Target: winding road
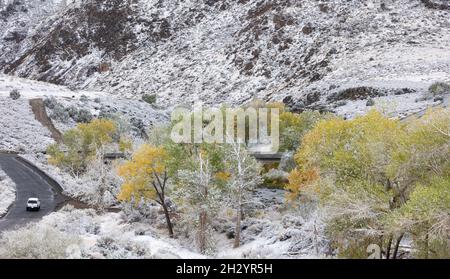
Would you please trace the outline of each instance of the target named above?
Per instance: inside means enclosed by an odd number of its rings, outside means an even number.
[[[62,189],[56,182],[30,163],[16,155],[10,154],[0,154],[0,166],[3,170],[16,184],[16,199],[14,203],[9,209],[8,213],[2,218],[0,218],[0,232],[6,230],[14,229],[15,227],[24,225],[30,222],[37,221],[46,215],[54,211],[59,204],[63,203],[66,199],[61,193]],[[37,212],[30,212],[26,211],[26,203],[29,197],[36,197],[40,199],[41,203],[41,210]]]

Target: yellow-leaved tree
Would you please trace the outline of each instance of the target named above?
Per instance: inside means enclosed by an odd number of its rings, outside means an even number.
[[[319,176],[318,169],[314,168],[303,170],[296,168],[290,173],[288,178],[289,182],[285,187],[287,191],[287,198],[290,202],[294,200],[300,195],[303,190],[306,190],[307,187],[312,185],[319,180]]]
[[[332,243],[339,251],[339,255],[345,257],[367,257],[366,250],[368,244],[378,244],[384,258],[396,258],[399,254],[400,243],[406,234],[411,238],[418,257],[448,257],[448,232],[450,228],[450,208],[448,204],[450,197],[450,110],[446,108],[429,111],[423,116],[406,121],[391,119],[376,111],[348,120],[338,119],[322,120],[301,139],[302,144],[296,155],[297,168],[291,174],[287,188],[290,192],[290,197],[294,198],[305,190],[314,189],[327,212],[327,232]]]
[[[166,201],[168,189],[167,188],[169,176],[167,167],[168,157],[166,150],[162,147],[153,146],[148,144],[143,144],[139,149],[135,151],[130,161],[125,161],[118,169],[118,173],[124,180],[121,190],[118,196],[119,200],[128,202],[133,201],[137,204],[142,200],[152,200],[159,204],[163,209],[165,216],[169,235],[173,238],[173,227],[168,206]]]
[[[326,113],[323,114],[317,111],[311,111],[307,110],[300,114],[294,113],[287,111],[281,111],[279,119],[280,121],[280,147],[282,151],[295,151],[301,144],[301,140],[303,136],[315,126],[315,124],[321,120],[334,118],[332,114]]]
[[[103,147],[113,141],[113,136],[116,131],[116,126],[114,122],[110,120],[100,119],[96,119],[89,123],[78,124],[76,128],[71,129],[64,133],[63,138],[63,142],[60,144],[53,144],[48,147],[47,152],[50,156],[49,162],[70,172],[73,176],[77,176],[85,172],[88,164],[92,160],[97,156],[99,152],[102,153]]]
[[[394,183],[389,183],[389,178],[385,170],[391,162],[391,153],[398,148],[397,138],[405,132],[402,124],[398,121],[389,119],[376,111],[371,111],[366,115],[358,117],[352,120],[346,120],[337,118],[319,121],[315,127],[303,137],[301,147],[295,156],[297,167],[290,175],[290,184],[286,187],[290,192],[290,198],[294,198],[305,190],[314,190],[327,210],[329,236],[333,243],[340,251],[340,256],[350,256],[346,253],[354,253],[353,247],[364,247],[366,241],[370,243],[380,237],[384,237],[383,217],[389,213],[392,205],[390,201],[404,194],[403,189],[396,191],[383,190]],[[363,254],[365,249],[361,248]]]

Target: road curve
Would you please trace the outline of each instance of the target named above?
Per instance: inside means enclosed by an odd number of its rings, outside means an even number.
[[[16,155],[10,154],[0,154],[0,166],[5,173],[16,183],[16,199],[14,203],[9,209],[8,213],[2,218],[0,218],[0,232],[3,231],[13,229],[18,226],[21,226],[33,221],[37,221],[46,215],[54,211],[58,205],[65,201],[65,197],[61,194],[62,190],[58,184],[35,166]],[[41,203],[41,210],[38,212],[26,212],[26,203],[29,197],[36,197],[40,199]]]

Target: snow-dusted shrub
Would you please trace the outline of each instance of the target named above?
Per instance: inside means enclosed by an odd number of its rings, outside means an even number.
[[[73,119],[77,122],[80,123],[87,123],[93,120],[93,116],[89,110],[84,109],[80,109],[76,114]]]
[[[21,95],[20,96],[20,92],[16,89],[13,89],[10,93],[9,95],[11,99],[15,100],[19,99]]]
[[[66,110],[69,116],[72,118],[76,117],[77,113],[78,113],[78,109],[74,106],[72,105],[68,107],[67,106]]]
[[[449,83],[441,82],[434,82],[429,88],[429,93],[433,96],[441,95],[450,93],[450,85]]]
[[[264,236],[269,232],[270,232],[274,230],[274,226],[271,221],[263,219],[249,218],[248,218],[244,220],[242,228],[242,238],[241,240],[243,244],[250,242],[254,240],[259,236]]]
[[[340,100],[342,101],[337,101],[335,104],[336,109],[338,107],[344,106],[348,104],[348,101],[344,100]]]
[[[98,114],[98,118],[101,119],[113,119],[115,115],[115,113],[111,112],[111,110],[104,106],[101,106],[100,108],[100,112]]]
[[[141,136],[145,134],[146,134],[145,128],[145,124],[143,123],[142,119],[137,118],[133,117],[130,120],[130,122],[132,126],[132,128],[136,135]]]
[[[78,237],[62,232],[50,226],[33,224],[15,231],[4,232],[1,237],[0,242],[0,258],[25,259],[62,259],[67,257],[67,250],[70,246],[79,245],[80,241]]]
[[[108,236],[105,236],[98,239],[95,247],[91,248],[91,252],[98,253],[104,258],[109,259],[135,259],[152,258],[151,253],[148,247],[147,247],[142,243],[131,240],[127,240],[119,239]]]
[[[163,216],[159,214],[160,208],[156,203],[142,201],[136,205],[134,201],[130,201],[122,204],[122,208],[123,218],[128,222],[138,222],[143,221],[147,222],[151,224],[159,223],[164,224]]]
[[[89,162],[86,168],[86,172],[80,174],[75,176],[72,176],[65,172],[60,172],[60,169],[56,170],[52,170],[52,172],[56,171],[56,174],[52,173],[55,176],[60,176],[65,181],[64,190],[65,194],[97,208],[105,208],[117,205],[117,199],[116,197],[120,189],[121,181],[116,172],[115,166],[110,164],[104,164],[102,159],[97,158],[94,160]]]
[[[299,100],[293,104],[291,108],[292,110],[293,111],[303,111],[305,108],[305,103],[301,100]]]
[[[85,95],[81,95],[79,99],[81,101],[79,102],[86,103],[89,101],[89,100],[87,96]]]
[[[93,235],[97,235],[100,230],[100,224],[96,214],[95,210],[91,209],[86,209],[82,210],[78,209],[74,209],[74,207],[70,205],[67,205],[59,211],[52,214],[51,218],[47,218],[44,222],[48,225],[62,232],[78,235],[84,235],[88,234]]]
[[[375,104],[375,100],[373,98],[369,98],[366,103],[366,106],[374,106]]]
[[[193,157],[192,161],[194,168],[190,170],[178,170],[179,186],[174,194],[183,208],[183,220],[189,221],[193,224],[194,230],[197,235],[196,243],[200,252],[204,254],[209,253],[214,250],[215,242],[212,238],[211,220],[217,213],[220,208],[223,204],[224,195],[223,191],[220,187],[220,183],[215,182],[215,174],[212,170],[214,167],[212,163],[200,153],[200,154]]]
[[[50,96],[52,97],[45,97],[43,101],[45,106],[50,109],[54,109],[54,108],[58,103],[58,102],[54,96]]]
[[[102,118],[110,120],[114,122],[116,126],[116,132],[113,136],[114,141],[119,142],[121,138],[126,137],[128,137],[131,133],[132,135],[132,127],[129,121],[119,113],[112,113],[101,111],[98,118]]]
[[[157,97],[155,94],[145,94],[142,96],[142,100],[149,104],[153,104],[156,103]]]
[[[263,175],[264,182],[264,186],[272,188],[281,189],[283,189],[285,184],[288,183],[288,173],[282,170],[275,169],[271,169],[270,171]]]
[[[300,216],[298,216],[289,214],[284,216],[283,215],[281,222],[284,228],[298,228],[302,226],[304,222],[304,219]]]
[[[296,166],[295,160],[294,157],[294,152],[292,151],[288,151],[290,152],[285,152],[282,156],[278,169],[282,171],[289,172],[293,170]]]
[[[49,117],[60,122],[65,123],[69,120],[69,115],[62,104],[56,103]]]
[[[88,204],[94,205],[100,208],[112,206],[118,203],[116,198],[120,190],[120,187],[122,182],[116,171],[116,166],[112,164],[104,164],[103,159],[97,158],[88,164],[87,171],[77,179],[78,185],[72,188],[71,194],[77,197]]]

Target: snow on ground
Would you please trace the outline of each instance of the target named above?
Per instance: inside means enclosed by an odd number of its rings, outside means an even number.
[[[101,116],[102,114],[111,115],[119,115],[124,119],[131,123],[137,120],[137,121],[142,122],[143,126],[147,128],[155,124],[159,124],[167,122],[169,118],[168,111],[151,105],[141,100],[123,98],[119,96],[102,96],[84,92],[85,93],[73,98],[71,97],[49,95],[55,98],[57,102],[66,108],[73,107],[87,110],[95,117]],[[74,120],[70,118],[63,122],[59,119],[52,119],[58,129],[64,131],[75,126],[76,124]],[[51,117],[51,110],[47,109],[48,110]]]
[[[263,258],[325,258],[328,250],[327,242],[323,235],[324,225],[320,213],[313,204],[304,203],[296,207],[287,207],[284,201],[284,191],[265,189],[260,189],[254,193],[254,207],[242,223],[243,227],[241,238],[242,247],[236,249],[232,248],[234,240],[228,235],[234,232],[234,225],[233,220],[220,214],[214,218],[213,223],[214,231],[210,237],[214,245],[212,252],[207,255],[198,254],[195,244],[195,231],[190,230],[188,238],[180,225],[175,226],[176,239],[168,238],[163,216],[159,213],[136,221],[130,221],[125,212],[115,213],[99,213],[92,209],[74,209],[69,205],[45,217],[36,224],[17,230],[8,236],[12,237],[10,242],[15,243],[14,235],[20,238],[22,233],[28,235],[25,231],[39,231],[43,234],[52,233],[64,240],[70,239],[76,244],[69,247],[54,247],[48,250],[63,249],[63,257],[76,258],[181,258],[185,259],[210,258],[250,258],[254,259]]]
[[[40,123],[35,120],[27,99],[40,98],[46,99],[53,98],[66,109],[70,107],[87,110],[95,117],[101,114],[119,115],[138,126],[142,123],[142,127],[147,128],[152,125],[165,122],[170,118],[167,110],[161,109],[146,103],[140,100],[114,97],[102,92],[87,91],[73,91],[63,86],[59,86],[48,83],[29,80],[0,74],[0,126],[2,132],[0,135],[0,150],[27,152],[44,151],[49,144],[53,142],[47,129],[42,127]],[[73,128],[77,123],[68,116],[64,122],[59,119],[53,119],[55,126],[63,132],[68,129]],[[18,90],[21,96],[19,100],[12,100],[9,96],[10,92],[15,89]],[[47,113],[52,117],[52,110],[47,107]]]
[[[372,98],[376,105],[372,106],[367,106],[367,100],[362,100],[346,101],[345,104],[334,109],[335,113],[348,119],[354,118],[354,117],[366,114],[369,110],[374,109],[384,113],[388,116],[395,118],[401,118],[421,112],[428,108],[442,104],[442,101],[436,101],[432,98],[426,98],[423,93],[407,93],[409,94],[382,96]]]
[[[2,169],[0,169],[0,217],[1,217],[7,213],[8,209],[12,204],[15,200],[16,195],[15,194],[15,183],[6,175]]]
[[[28,99],[37,98],[41,98],[47,96],[53,96],[70,98],[74,98],[79,97],[82,95],[88,95],[93,98],[98,97],[105,97],[108,95],[102,92],[92,91],[87,92],[85,91],[73,91],[64,86],[54,85],[54,84],[26,79],[18,77],[0,74],[0,97],[8,97],[11,90],[15,89],[19,91],[22,97]]]
[[[123,222],[119,213],[110,213],[100,217],[100,235],[112,237],[121,240],[131,240],[149,249],[151,252],[150,254],[152,258],[189,258],[194,259],[201,258],[205,258],[205,256],[182,247],[177,241],[166,236],[165,232],[157,231],[149,227],[147,231],[142,231],[142,227],[130,225]],[[135,229],[139,227],[139,230]]]
[[[50,83],[42,82],[11,76],[0,74],[0,99],[8,98],[11,91],[15,89],[19,91],[22,99],[44,98],[43,99],[53,98],[66,108],[73,106],[79,109],[84,109],[89,111],[94,116],[98,116],[102,113],[117,114],[121,115],[129,120],[133,118],[142,121],[146,127],[156,123],[164,122],[168,120],[168,114],[167,110],[150,105],[139,99],[135,98],[126,98],[119,96],[112,96],[108,93],[96,91],[71,90],[64,86],[55,85]],[[57,128],[63,131],[75,126],[76,124],[72,119],[68,118],[66,122],[62,122],[57,119],[53,119]],[[51,112],[47,107],[47,112],[51,117]],[[7,109],[0,110],[6,113]],[[9,104],[14,105],[11,101]]]
[[[17,100],[13,100],[8,97],[0,96],[0,150],[6,151],[27,152],[37,152],[45,150],[48,145],[54,142],[49,131],[45,128],[36,120],[29,104],[28,100],[21,98]]]
[[[241,233],[241,247],[236,249],[232,248],[233,239],[226,239],[223,234],[219,236],[216,258],[324,258],[329,251],[328,243],[324,236],[324,230],[325,226],[323,217],[321,211],[314,202],[307,201],[303,201],[299,204],[288,204],[285,199],[285,191],[260,188],[253,195],[253,201],[256,206],[255,211],[249,216],[243,220],[243,229]],[[232,229],[234,229],[234,223],[229,223]]]
[[[16,245],[14,238],[15,233],[26,235],[26,231],[41,232],[46,233],[50,228],[60,239],[72,239],[72,245],[61,247],[52,247],[48,250],[58,249],[63,252],[58,254],[65,258],[156,258],[171,259],[175,258],[190,259],[217,258],[225,259],[230,258],[324,258],[326,252],[324,243],[321,219],[315,210],[309,219],[301,219],[292,212],[281,217],[276,214],[262,218],[258,221],[251,219],[254,224],[242,231],[242,240],[243,244],[240,248],[234,249],[232,240],[226,238],[224,234],[215,233],[214,238],[217,252],[207,255],[199,254],[189,241],[181,235],[173,239],[168,237],[165,229],[145,222],[126,222],[123,213],[106,213],[100,214],[91,209],[75,209],[71,206],[67,206],[45,217],[37,223],[8,234],[13,237],[9,241]],[[51,245],[61,245],[57,243]],[[4,245],[7,250],[8,245]]]
[[[248,203],[242,222],[241,245],[238,249],[233,248],[234,244],[235,219],[233,213],[230,217],[230,212],[226,209],[214,215],[211,221],[212,229],[209,236],[210,250],[207,257],[224,259],[231,258],[253,259],[288,258],[326,258],[330,248],[324,236],[324,218],[315,203],[305,201],[298,205],[288,204],[285,199],[286,191],[261,188],[252,193],[252,200]],[[180,245],[193,251],[197,251],[195,239],[196,235],[195,229],[182,229],[175,219],[175,231]],[[186,233],[190,236],[185,237]]]
[[[255,233],[254,229],[250,226],[250,231],[246,232],[247,229],[243,231],[243,237],[249,237],[252,239],[247,241],[240,247],[236,249],[232,247],[232,240],[225,241],[221,241],[216,258],[247,258],[254,259],[263,258],[267,259],[292,258],[324,258],[327,251],[326,242],[323,235],[323,224],[319,215],[319,211],[315,211],[313,216],[304,220],[299,216],[289,213],[283,216],[280,214],[275,218],[260,219],[256,224],[260,223],[264,224],[260,232],[258,228]]]
[[[449,49],[435,46],[417,47],[411,47],[411,45],[401,45],[394,48],[387,49],[383,47],[375,48],[366,47],[353,54],[348,54],[333,61],[333,68],[336,70],[324,78],[323,83],[327,83],[331,84],[335,81],[339,81],[341,89],[357,86],[371,86],[383,88],[411,88],[426,91],[431,83],[438,81],[448,81],[450,78],[448,71],[450,63],[450,53]],[[450,40],[447,36],[446,40]]]
[[[50,243],[48,248],[43,250],[54,251],[51,255],[40,254],[36,257],[54,257],[57,255],[62,258],[93,258],[97,259],[108,258],[206,258],[201,255],[183,248],[173,239],[158,236],[153,232],[147,231],[144,233],[136,231],[133,227],[122,220],[120,213],[107,213],[99,215],[93,209],[74,209],[70,206],[67,206],[59,211],[46,216],[40,221],[25,228],[14,232],[10,232],[3,236],[5,242],[3,246],[5,250],[17,250],[15,246],[20,245],[16,243],[14,236],[17,232],[19,238],[23,235],[27,235],[27,231],[41,232],[45,233],[50,229],[54,230],[52,233],[60,239],[69,239],[69,242],[59,242]],[[16,257],[30,257],[34,251],[26,251],[24,255],[18,255],[13,251],[3,251],[3,256],[13,255]],[[39,244],[27,247],[30,250],[40,250]],[[8,236],[13,238],[8,240]]]

